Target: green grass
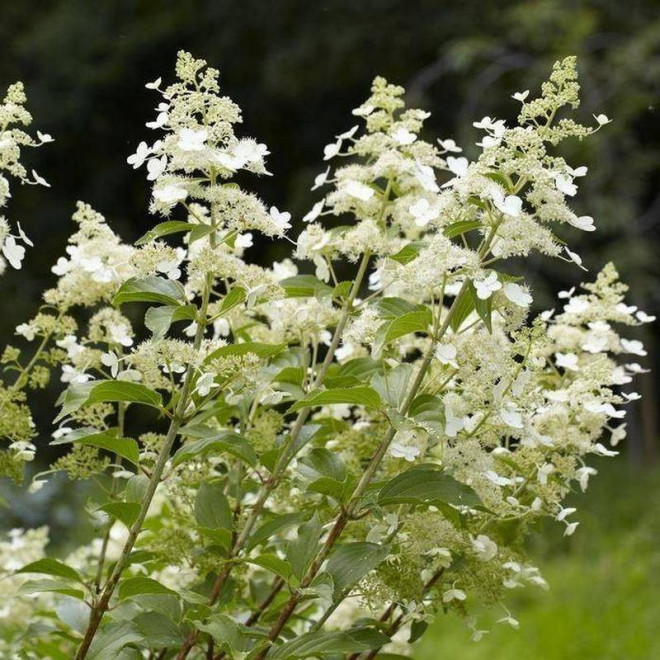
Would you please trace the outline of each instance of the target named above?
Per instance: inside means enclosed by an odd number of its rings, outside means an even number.
[[[509,602],[512,613],[520,622],[520,629],[516,631],[507,626],[490,623],[491,632],[478,643],[470,642],[470,633],[456,615],[440,616],[416,650],[416,660],[440,660],[446,658],[465,660],[508,660],[520,658],[536,660],[651,660],[660,657],[660,475],[657,471],[641,474],[632,472],[624,465],[608,465],[602,462],[596,466],[601,471],[586,494],[572,497],[572,503],[579,508],[574,518],[582,521],[574,537],[562,540],[559,526],[548,526],[531,544],[532,558],[550,584],[550,592],[529,588],[513,591]],[[479,623],[492,622],[505,614],[499,611],[484,612]]]

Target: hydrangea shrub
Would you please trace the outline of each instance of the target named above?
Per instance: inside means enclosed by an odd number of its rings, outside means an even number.
[[[72,218],[77,228],[52,270],[57,279],[36,316],[16,329],[32,348],[6,347],[0,396],[1,474],[18,479],[38,450],[29,405],[52,375],[63,384],[51,443],[65,450],[49,469],[33,478],[30,490],[37,490],[56,472],[97,484],[86,511],[99,535],[63,559],[47,555],[48,529],[12,530],[0,544],[0,650],[3,657],[103,659],[108,658],[362,658],[407,656],[430,622],[442,612],[460,615],[476,641],[494,624],[519,625],[506,604],[511,589],[548,585],[525,556],[525,534],[540,518],[555,518],[570,536],[577,528],[576,511],[561,504],[569,491],[584,490],[595,473],[590,456],[615,456],[614,446],[625,437],[625,404],[639,396],[624,389],[643,368],[635,360],[646,353],[639,341],[619,336],[619,328],[654,320],[624,301],[625,288],[611,263],[575,291],[562,292],[556,309],[530,316],[531,293],[515,266],[535,252],[582,268],[581,260],[562,239],[566,225],[593,232],[594,219],[574,213],[569,204],[587,167],[569,165],[554,149],[563,139],[585,139],[610,120],[601,114],[592,128],[569,117],[580,101],[574,57],[557,63],[535,99],[526,91],[512,96],[520,106],[517,126],[487,117],[474,125],[483,131],[480,157],[470,162],[451,138],[430,143],[419,136],[429,113],[405,107],[403,89],[376,77],[369,98],[353,112],[357,123],[324,149],[325,170],[313,181],[318,197],[296,239],[291,237],[291,214],[266,205],[232,180],[239,171],[268,176],[265,144],[235,134],[242,111],[219,91],[217,71],[186,53],[179,53],[175,83],[165,87],[160,79],[146,86],[159,96],[153,143],[141,142],[127,164],[145,172],[152,187],[150,211],[162,219],[132,246],[121,241],[98,212],[81,202]],[[18,164],[19,146],[38,144],[10,124],[28,122],[21,86],[13,86],[1,108],[0,165],[26,183],[45,183]],[[256,233],[293,243],[291,258],[262,267],[244,259]],[[2,220],[3,254],[17,268],[24,249]],[[493,617],[477,621],[473,611],[491,605]],[[3,176],[0,191],[6,201],[9,186]]]

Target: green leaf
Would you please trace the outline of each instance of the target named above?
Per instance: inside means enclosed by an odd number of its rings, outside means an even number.
[[[320,297],[332,295],[333,289],[313,275],[297,275],[292,277],[286,278],[279,283],[285,290],[287,297]]]
[[[414,620],[411,625],[410,637],[408,642],[412,644],[421,638],[425,632],[428,627],[428,622],[421,620]]]
[[[119,600],[123,600],[145,594],[177,594],[175,592],[153,579],[142,576],[126,578],[119,584],[118,593]]]
[[[198,527],[197,529],[202,536],[206,538],[213,544],[218,545],[227,550],[230,548],[232,541],[232,533],[230,529],[222,528],[216,528]]]
[[[193,228],[190,233],[189,238],[189,245],[200,239],[205,237],[218,229],[210,225],[203,223],[198,224],[194,224]],[[228,237],[232,234],[229,234],[222,239],[221,243],[229,242],[230,238]],[[234,236],[235,239],[235,233]]]
[[[117,402],[138,403],[157,408],[162,408],[162,398],[160,394],[141,384],[124,381],[94,381],[82,384],[70,386],[60,397],[57,402],[63,406],[55,421],[59,420],[86,405],[107,402]]]
[[[113,300],[113,304],[117,306],[129,302],[150,302],[176,306],[187,303],[185,291],[183,287],[179,282],[154,275],[130,278],[120,288]]]
[[[404,265],[405,265],[417,258],[420,252],[428,244],[422,241],[412,241],[412,242],[403,247],[400,251],[395,254],[390,256],[389,258],[394,260]]]
[[[491,171],[484,174],[484,176],[494,181],[502,186],[507,192],[511,192],[511,181],[507,176],[500,172]]]
[[[351,290],[353,285],[353,281],[341,281],[333,290],[333,298],[347,298]]]
[[[143,636],[132,621],[122,621],[120,622],[112,622],[107,625],[96,635],[87,655],[87,660],[116,660],[120,657],[119,653],[126,645],[143,641]]]
[[[128,438],[118,437],[111,432],[97,432],[94,430],[86,435],[73,432],[63,436],[49,443],[55,445],[71,443],[93,446],[102,449],[113,452],[137,466],[139,461],[139,448],[138,444],[134,439]]]
[[[474,308],[477,313],[487,327],[488,332],[492,334],[492,325],[491,321],[493,296],[491,296],[485,300],[480,299],[472,282],[470,282],[469,287],[470,295],[472,296]]]
[[[51,575],[83,583],[82,579],[76,570],[57,560],[50,558],[44,558],[26,565],[17,571],[17,573],[35,573]]]
[[[382,299],[378,308],[386,312],[386,321],[379,327],[374,340],[373,352],[377,357],[385,345],[403,336],[416,332],[428,332],[429,326],[432,322],[432,315],[430,309],[422,305],[403,305],[396,299]],[[385,305],[386,300],[391,302]]]
[[[307,491],[314,492],[331,497],[341,503],[346,501],[352,492],[354,485],[354,480],[348,479],[344,481],[340,481],[327,477],[321,477],[308,484]]]
[[[54,423],[56,423],[65,417],[81,408],[87,400],[91,391],[97,384],[93,381],[91,382],[83,383],[70,386],[60,394],[56,405],[62,406],[60,413],[55,418]]]
[[[324,383],[324,387],[328,389],[347,388],[365,385],[365,383],[360,379],[354,376],[339,376],[335,377],[331,376],[326,376]]]
[[[179,627],[176,623],[162,613],[153,611],[146,611],[136,616],[134,622],[139,632],[149,641],[149,645],[159,647],[176,646],[180,645],[183,640],[183,636]]]
[[[246,547],[248,552],[258,546],[265,541],[270,539],[275,536],[278,532],[291,527],[300,522],[302,518],[302,514],[298,513],[290,513],[277,516],[261,525],[249,538]]]
[[[409,412],[409,416],[416,422],[433,435],[438,436],[444,432],[446,422],[443,402],[438,396],[427,394],[423,394],[416,397],[412,403]]]
[[[253,448],[247,440],[234,432],[225,432],[184,444],[174,455],[172,461],[173,468],[186,461],[199,456],[211,453],[218,455],[225,452],[242,460],[253,468],[257,463],[257,458]]]
[[[56,593],[66,595],[81,600],[85,600],[85,591],[73,588],[70,582],[63,580],[40,579],[38,580],[28,580],[19,587],[18,593],[28,595],[43,593]]]
[[[299,388],[302,384],[304,377],[304,371],[303,367],[288,366],[279,371],[273,379],[273,382],[295,385]]]
[[[318,476],[325,477],[338,481],[344,481],[346,477],[346,471],[344,463],[336,453],[324,448],[314,448],[304,457],[299,460],[299,464],[305,468],[303,472],[314,477]]]
[[[403,363],[392,369],[383,373],[375,373],[371,380],[371,384],[381,397],[385,401],[391,405],[397,407],[402,403],[407,391],[408,385],[413,369],[412,365],[408,363]]]
[[[135,242],[135,246],[140,246],[150,242],[158,238],[176,233],[188,232],[195,228],[195,224],[179,221],[167,221],[157,225],[146,233]]]
[[[374,304],[382,317],[388,320],[392,320],[411,312],[418,311],[424,308],[422,305],[414,304],[401,298],[395,297],[385,297],[378,300]]]
[[[374,373],[380,370],[381,366],[379,362],[370,357],[353,358],[341,365],[338,371],[338,376],[352,376],[362,380],[367,380]]]
[[[228,501],[224,494],[224,487],[219,483],[211,483],[203,482],[198,491],[194,506],[194,513],[196,521],[200,526],[211,529],[223,528],[231,530],[233,522],[232,513]]]
[[[332,577],[335,585],[335,598],[339,597],[341,593],[353,586],[380,564],[389,554],[389,550],[383,546],[377,544],[365,542],[357,542],[337,546],[328,559],[326,570]]]
[[[450,326],[454,332],[458,331],[463,322],[471,313],[474,309],[474,297],[470,294],[469,290],[462,289],[454,303],[453,310],[451,314]]]
[[[168,305],[159,307],[150,307],[146,312],[144,321],[146,327],[152,332],[154,339],[160,339],[165,336],[173,322],[184,320],[194,321],[196,317],[197,311],[195,305],[175,306]]]
[[[453,223],[447,226],[443,230],[443,234],[450,239],[483,226],[481,222],[476,220],[465,220]]]
[[[362,405],[372,408],[377,408],[381,406],[381,401],[380,397],[376,391],[370,387],[362,386],[357,387],[341,388],[312,392],[307,395],[294,404],[287,412],[294,412],[303,408],[336,404],[343,404]]]
[[[127,529],[130,529],[137,519],[141,508],[140,504],[136,502],[112,502],[99,507],[99,509],[105,512],[125,525]]]
[[[389,322],[384,338],[384,345],[402,336],[415,332],[426,332],[432,321],[432,315],[430,309],[426,308],[425,309],[408,313]]]
[[[480,498],[472,488],[458,481],[435,466],[418,466],[398,475],[388,482],[380,491],[378,497],[378,504],[382,505],[399,504],[413,504],[436,505],[440,503],[450,504],[456,506],[462,505],[473,507],[481,504]]]
[[[255,558],[247,559],[247,562],[261,567],[287,580],[291,574],[291,567],[288,562],[273,554],[264,554]]]
[[[217,613],[208,618],[205,623],[199,622],[194,622],[197,629],[210,635],[219,646],[229,652],[233,658],[236,653],[242,653],[246,648],[246,636],[241,627],[229,616]]]
[[[146,405],[157,408],[162,407],[162,398],[160,394],[141,384],[125,381],[103,381],[96,384],[91,390],[85,405],[92,405],[97,403],[110,402],[118,402],[137,403]]]
[[[319,541],[322,529],[322,524],[316,513],[309,521],[299,527],[297,538],[289,542],[287,548],[287,559],[295,576],[302,579],[312,561],[317,554]]]
[[[390,638],[375,629],[363,628],[340,632],[334,632],[316,631],[303,634],[280,646],[268,655],[269,659],[291,659],[317,657],[323,657],[333,655],[359,653],[382,647],[389,642]]]
[[[271,357],[281,352],[286,346],[286,344],[268,344],[256,342],[245,342],[243,343],[231,344],[218,349],[209,354],[205,360],[206,363],[218,358],[230,356],[241,356],[249,353],[253,353],[261,358],[266,358]]]
[[[219,309],[219,314],[225,314],[237,306],[245,300],[247,296],[245,289],[239,286],[234,286],[224,298]]]

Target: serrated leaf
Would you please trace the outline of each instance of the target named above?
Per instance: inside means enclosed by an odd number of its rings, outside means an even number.
[[[335,585],[335,598],[339,597],[342,592],[355,585],[372,570],[382,563],[389,554],[389,550],[383,546],[377,544],[365,542],[357,542],[337,546],[328,559],[326,570],[332,577]]]
[[[187,302],[184,288],[179,282],[154,275],[130,278],[122,285],[113,300],[113,305],[120,305],[129,302],[150,302],[176,306]]]
[[[435,466],[418,466],[398,475],[384,485],[378,496],[378,504],[383,506],[393,504],[417,504],[434,505],[442,503],[458,506],[462,505],[472,507],[481,505],[481,500],[475,491],[470,487],[458,481]]]
[[[358,387],[341,388],[312,392],[294,404],[287,412],[294,412],[306,407],[312,407],[324,405],[341,404],[362,405],[372,408],[378,408],[381,404],[380,396],[373,388],[362,386]]]
[[[135,246],[140,246],[161,237],[177,233],[188,232],[195,228],[195,224],[179,221],[167,221],[157,225],[146,233],[135,242]]]
[[[17,573],[34,573],[52,575],[82,583],[82,579],[75,569],[59,561],[52,558],[44,558],[28,564],[17,571]]]
[[[194,507],[194,513],[196,521],[200,526],[211,529],[231,529],[233,525],[233,519],[231,509],[225,495],[223,486],[219,483],[211,483],[203,482],[197,492]]]
[[[175,592],[154,579],[142,576],[133,577],[127,578],[120,582],[118,590],[118,594],[119,600],[123,600],[146,594],[177,594]]]

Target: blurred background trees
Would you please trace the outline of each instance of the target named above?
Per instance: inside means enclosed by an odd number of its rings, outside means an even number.
[[[631,288],[631,300],[653,315],[660,311],[660,99],[660,12],[657,0],[524,0],[495,3],[476,0],[239,0],[118,0],[92,3],[85,0],[42,0],[38,3],[4,1],[0,3],[0,83],[3,88],[18,78],[25,82],[36,129],[53,134],[57,142],[27,155],[30,164],[53,185],[51,189],[15,187],[9,214],[20,221],[37,246],[28,253],[23,271],[6,273],[0,284],[4,301],[0,332],[3,342],[13,341],[14,326],[35,314],[41,291],[54,280],[49,270],[65,247],[75,202],[81,198],[103,213],[126,240],[133,241],[155,222],[147,213],[148,189],[143,172],[134,172],[125,162],[140,140],[150,137],[144,122],[153,119],[154,96],[143,84],[159,76],[171,77],[177,49],[185,48],[220,69],[223,88],[244,110],[245,132],[267,143],[272,153],[268,162],[275,177],[248,182],[269,203],[290,211],[298,222],[316,199],[308,188],[322,168],[322,147],[352,124],[350,110],[362,101],[375,74],[407,87],[408,102],[432,111],[427,134],[455,138],[471,157],[478,134],[471,123],[488,114],[514,121],[519,104],[509,99],[512,92],[538,88],[556,58],[577,54],[584,99],[578,115],[588,124],[591,114],[603,112],[615,120],[587,142],[570,145],[569,161],[591,168],[575,203],[576,212],[595,216],[598,233],[570,235],[593,274],[612,259]],[[638,381],[644,398],[629,411],[628,466],[652,463],[657,451],[659,397],[655,374],[647,374]],[[553,307],[555,292],[571,286],[582,276],[541,257],[526,266],[538,306]],[[71,509],[51,501],[47,508],[13,507],[6,524],[35,524],[52,515],[51,523],[67,527]],[[289,247],[265,241],[251,249],[253,258],[261,262],[285,256]],[[35,410],[43,448],[52,429],[52,406],[43,404]],[[656,333],[652,325],[643,338],[650,354],[645,363],[659,373]],[[622,460],[617,470],[628,469]]]

